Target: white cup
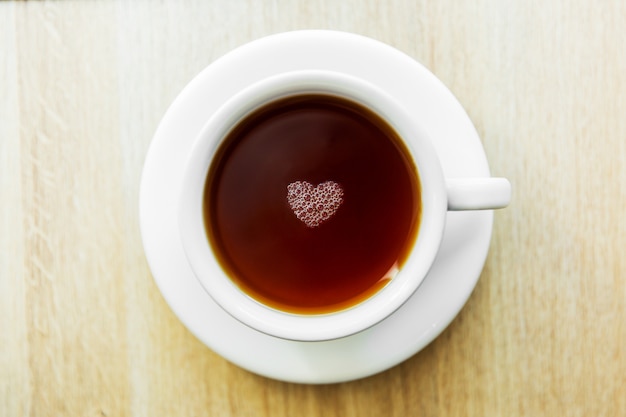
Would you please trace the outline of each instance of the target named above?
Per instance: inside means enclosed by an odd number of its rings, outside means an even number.
[[[187,162],[178,207],[179,230],[184,250],[193,271],[204,288],[217,304],[236,319],[254,329],[275,337],[303,341],[320,341],[345,337],[369,328],[392,314],[415,292],[426,276],[436,257],[443,235],[447,210],[495,209],[505,207],[509,202],[511,195],[510,183],[504,178],[480,178],[446,179],[434,148],[419,124],[419,115],[411,114],[390,95],[378,87],[362,79],[342,73],[316,70],[307,70],[282,73],[266,78],[240,91],[219,108],[207,122],[197,137]],[[418,234],[407,259],[395,277],[383,288],[365,300],[347,309],[325,314],[297,314],[280,311],[265,305],[249,296],[234,283],[220,265],[206,234],[203,212],[203,194],[211,162],[220,144],[233,127],[253,111],[277,99],[311,93],[328,94],[345,98],[369,109],[386,121],[404,142],[411,155],[420,179],[422,213]]]

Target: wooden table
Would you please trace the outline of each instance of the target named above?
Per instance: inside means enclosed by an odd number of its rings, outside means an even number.
[[[626,4],[622,1],[551,0],[341,1],[216,1],[0,3],[0,416],[380,416],[626,416]],[[276,32],[307,28],[330,28],[365,34],[397,47],[430,68],[457,96],[479,130],[494,175],[509,177],[515,187],[511,207],[496,213],[491,251],[477,288],[457,319],[431,345],[401,365],[371,378],[336,385],[312,386],[276,382],[237,368],[206,348],[178,321],[158,291],[146,264],[138,228],[138,187],[143,160],[156,126],[174,97],[195,74],[222,54],[250,40]]]

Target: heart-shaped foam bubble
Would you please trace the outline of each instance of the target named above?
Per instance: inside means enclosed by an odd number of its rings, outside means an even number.
[[[287,200],[289,205],[297,218],[310,228],[318,227],[332,217],[336,212],[342,203],[344,193],[342,187],[338,183],[331,181],[327,181],[315,186],[308,182],[304,181],[296,181],[288,185],[287,190]]]

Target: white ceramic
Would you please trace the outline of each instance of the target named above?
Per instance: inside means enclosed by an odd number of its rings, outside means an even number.
[[[423,281],[435,258],[443,235],[446,212],[449,206],[456,209],[468,207],[497,208],[507,204],[510,197],[510,188],[506,179],[480,178],[476,180],[465,178],[460,186],[458,180],[447,186],[436,152],[418,122],[420,116],[410,113],[385,91],[360,78],[339,72],[318,70],[302,70],[281,73],[261,80],[241,90],[228,100],[213,114],[196,139],[187,162],[178,203],[179,222],[182,244],[192,269],[205,289],[222,308],[246,325],[272,336],[301,341],[323,341],[348,336],[368,328],[390,315],[408,299]],[[209,243],[204,222],[203,206],[205,183],[213,157],[222,141],[234,127],[249,114],[275,100],[310,93],[340,96],[368,108],[386,120],[404,142],[417,168],[421,187],[421,220],[417,238],[404,265],[385,287],[369,298],[353,307],[328,314],[291,314],[271,308],[250,297],[235,284],[221,267]],[[486,202],[503,202],[496,206],[489,206]]]
[[[418,352],[444,330],[464,305],[479,278],[489,246],[493,216],[491,211],[448,212],[442,243],[436,259],[419,288],[395,313],[368,329],[348,337],[322,342],[298,342],[276,338],[254,330],[235,319],[215,303],[195,277],[186,258],[179,236],[176,206],[172,197],[180,194],[184,168],[195,139],[210,116],[236,92],[266,77],[287,71],[315,69],[334,71],[357,76],[383,89],[413,112],[425,115],[422,126],[431,139],[447,178],[489,177],[489,169],[481,143],[467,115],[451,93],[427,70],[408,56],[382,43],[356,35],[324,31],[302,31],[271,36],[241,47],[211,64],[186,87],[167,111],[155,135],[146,159],[140,190],[140,223],[147,259],[158,287],[174,312],[193,334],[214,351],[235,364],[256,373],[281,380],[305,383],[325,383],[346,381],[371,375],[392,367]]]

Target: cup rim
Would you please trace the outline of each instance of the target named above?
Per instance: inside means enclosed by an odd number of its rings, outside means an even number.
[[[178,225],[183,248],[192,270],[202,286],[220,307],[243,324],[269,335],[290,340],[317,341],[336,339],[354,334],[373,326],[397,310],[417,289],[427,274],[437,254],[443,235],[447,205],[444,176],[436,153],[426,134],[412,116],[385,91],[367,81],[352,75],[326,70],[297,70],[283,73],[262,79],[235,94],[211,116],[196,137],[187,161],[178,202]],[[361,104],[380,115],[396,131],[408,150],[417,169],[422,191],[422,215],[416,239],[408,257],[398,274],[383,288],[362,302],[346,309],[324,314],[297,314],[274,309],[265,305],[248,295],[231,280],[216,259],[205,231],[202,207],[204,188],[212,157],[229,131],[240,120],[259,107],[280,98],[311,93],[338,95]]]

